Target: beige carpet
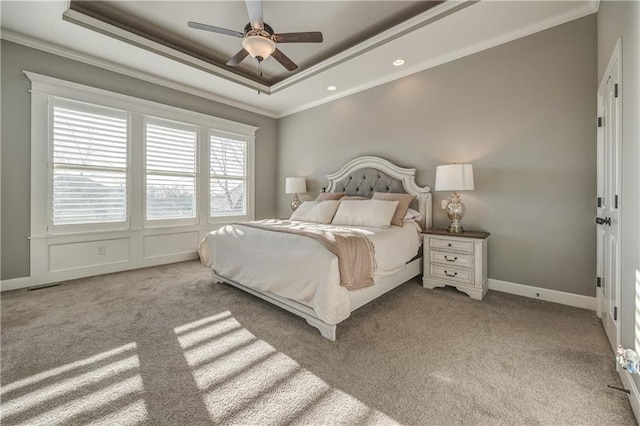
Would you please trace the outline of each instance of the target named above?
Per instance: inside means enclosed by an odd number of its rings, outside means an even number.
[[[227,424],[560,424],[635,424],[626,394],[606,388],[608,384],[621,386],[614,369],[613,357],[598,319],[592,312],[490,291],[482,303],[449,289],[425,290],[415,279],[358,311],[338,327],[338,340],[332,344],[301,319],[234,288],[212,283],[209,271],[195,261],[176,264],[73,281],[45,290],[4,292],[1,297],[1,372],[2,424],[164,424],[168,425]]]

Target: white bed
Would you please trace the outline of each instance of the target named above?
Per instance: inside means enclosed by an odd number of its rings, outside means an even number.
[[[415,208],[422,214],[420,223],[406,222],[403,227],[393,226],[387,229],[367,227],[347,227],[365,234],[375,247],[375,257],[376,267],[373,286],[353,291],[341,286],[337,257],[313,239],[304,236],[268,231],[238,224],[226,226],[207,235],[201,245],[200,255],[203,263],[212,269],[215,280],[225,282],[251,293],[306,319],[308,323],[319,329],[322,335],[331,340],[336,339],[336,325],[349,317],[350,313],[420,273],[422,262],[417,256],[421,243],[420,228],[431,227],[431,196],[429,187],[418,187],[415,183],[415,169],[400,168],[383,159],[369,156],[352,160],[339,171],[329,176],[329,192],[346,192],[350,195],[368,195],[373,191],[405,192],[416,196]]]

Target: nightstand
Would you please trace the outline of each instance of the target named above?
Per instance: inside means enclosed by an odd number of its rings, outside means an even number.
[[[452,286],[465,293],[474,299],[482,300],[488,289],[487,260],[487,240],[491,233],[466,231],[462,233],[451,233],[443,229],[429,229],[423,232],[424,252],[423,287],[430,289],[437,287]]]

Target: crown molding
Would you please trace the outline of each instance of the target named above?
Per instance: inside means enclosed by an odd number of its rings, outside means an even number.
[[[451,53],[386,76],[366,83],[329,97],[305,104],[280,112],[278,116],[280,118],[322,105],[375,87],[458,59],[489,49],[568,22],[596,13],[599,5],[599,1],[591,1],[586,3],[581,7],[539,22],[479,43]]]
[[[22,45],[93,66],[172,89],[176,90],[202,98],[257,114],[273,118],[279,118],[279,114],[260,108],[232,100],[214,93],[180,83],[112,62],[89,55],[48,42],[11,31],[3,29],[0,35],[1,39]]]

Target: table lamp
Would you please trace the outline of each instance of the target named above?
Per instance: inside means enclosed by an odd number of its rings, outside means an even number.
[[[306,185],[306,181],[304,177],[287,177],[285,185],[285,194],[294,194],[293,199],[290,204],[293,212],[300,206],[301,202],[298,197],[298,194],[305,193],[307,192]]]
[[[460,200],[460,196],[456,191],[470,190],[474,190],[473,166],[470,164],[453,164],[437,166],[436,170],[435,191],[453,191],[446,208],[447,214],[451,222],[446,231],[453,233],[458,233],[465,232],[460,222],[464,215],[465,211],[465,207]]]

